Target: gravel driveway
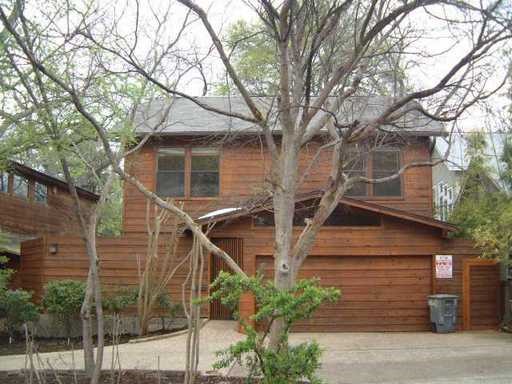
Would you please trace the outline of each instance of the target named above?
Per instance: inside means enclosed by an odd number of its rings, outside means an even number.
[[[323,333],[293,334],[291,340],[295,343],[315,338],[324,349],[323,362],[321,374],[329,384],[340,383],[440,383],[487,383],[491,384],[512,383],[512,335],[495,332],[465,332],[445,335],[426,333]],[[121,361],[123,368],[157,369],[180,369],[184,367],[185,344],[186,336],[181,335],[169,338],[134,344],[124,344],[119,347]],[[210,321],[203,328],[201,334],[201,351],[200,370],[208,371],[215,360],[215,352],[242,338],[236,331],[235,322],[217,321]],[[47,353],[41,355],[43,362],[49,361],[54,368],[72,368],[72,355],[67,353]],[[0,356],[0,370],[20,369],[24,367],[25,360],[24,356]],[[105,368],[110,367],[111,347],[106,347],[105,352]],[[83,358],[80,352],[75,352],[75,360],[79,368]],[[234,369],[233,374],[242,373]]]

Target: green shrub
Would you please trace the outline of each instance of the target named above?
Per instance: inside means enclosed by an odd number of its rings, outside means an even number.
[[[0,268],[0,318],[5,319],[6,322],[7,332],[12,339],[21,326],[26,323],[37,320],[39,315],[37,307],[32,301],[32,293],[20,289],[14,290],[9,290],[8,287],[12,276],[14,272],[12,269],[4,268]],[[0,267],[7,263],[8,259],[4,256],[0,256]]]
[[[38,310],[36,306],[32,301],[32,294],[24,290],[18,289],[16,290],[5,290],[0,295],[0,318],[5,318],[8,333],[10,337],[14,337],[16,333],[23,324],[37,320],[39,316]]]
[[[182,308],[181,304],[173,304],[170,295],[166,292],[162,292],[158,297],[157,301],[158,307],[160,311],[161,326],[163,331],[167,330],[165,322],[166,316],[172,319],[177,317]]]
[[[103,297],[102,304],[105,311],[112,314],[120,314],[130,306],[135,305],[137,301],[138,289],[123,288],[112,291],[104,292]]]
[[[64,326],[66,334],[68,338],[71,336],[72,324],[78,317],[80,313],[81,306],[84,300],[86,286],[84,282],[71,280],[50,281],[46,286],[44,296],[42,302],[43,306],[47,311],[51,315]]]
[[[324,302],[333,302],[339,299],[340,292],[333,288],[323,288],[319,286],[318,280],[299,280],[291,290],[278,290],[272,282],[263,280],[262,276],[252,277],[244,277],[222,272],[211,286],[213,293],[208,300],[219,300],[233,310],[236,318],[240,318],[237,309],[241,295],[246,292],[252,293],[256,300],[257,312],[250,318],[264,327],[260,333],[255,328],[240,319],[246,333],[246,339],[231,345],[228,349],[217,353],[219,361],[213,366],[217,369],[230,367],[235,361],[249,371],[249,378],[261,377],[261,384],[289,384],[307,380],[311,383],[320,383],[315,373],[320,366],[321,349],[316,342],[307,342],[296,345],[289,345],[288,341],[290,329],[295,322],[311,317],[315,310]],[[284,328],[276,346],[270,348],[267,341],[271,325],[277,320],[283,320]]]
[[[8,286],[11,278],[14,271],[11,269],[7,268],[3,268],[3,264],[7,264],[8,260],[8,258],[4,256],[0,256],[0,294],[8,289]]]

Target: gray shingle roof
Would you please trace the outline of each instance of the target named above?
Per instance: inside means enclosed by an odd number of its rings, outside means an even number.
[[[136,133],[141,135],[153,132],[162,135],[186,135],[223,134],[231,132],[242,133],[252,133],[259,132],[259,127],[253,123],[207,110],[187,98],[175,98],[170,101],[158,100],[142,105],[136,113],[135,124]],[[391,97],[370,96],[366,97],[352,97],[343,104],[337,115],[339,123],[350,123],[356,119],[360,121],[370,120],[380,115],[393,101]],[[417,111],[410,111],[392,126],[383,127],[384,129],[417,136],[442,136],[446,134],[443,127],[439,122],[429,119]],[[251,116],[248,108],[242,98],[237,96],[227,97],[214,97],[208,96],[196,98],[199,102],[213,108]],[[276,99],[271,97],[254,97],[255,102],[265,114],[270,110],[270,115],[276,117]],[[274,131],[279,132],[278,124]]]

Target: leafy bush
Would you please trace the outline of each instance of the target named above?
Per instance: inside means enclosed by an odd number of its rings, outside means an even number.
[[[120,314],[130,306],[136,304],[137,300],[138,290],[134,289],[125,288],[107,292],[103,294],[102,304],[105,311],[112,314]]]
[[[5,290],[0,295],[0,318],[5,318],[8,332],[10,337],[14,337],[15,334],[23,324],[37,320],[39,316],[38,310],[36,306],[32,301],[32,294],[24,290],[18,289],[16,290]]]
[[[22,325],[25,323],[37,320],[39,315],[37,307],[32,301],[32,294],[24,290],[9,290],[8,287],[11,278],[14,272],[13,270],[5,268],[0,268],[0,318],[6,319],[6,324],[9,335],[12,338]],[[8,261],[6,257],[0,255],[0,267]]]
[[[320,366],[321,349],[316,342],[307,342],[296,345],[289,345],[288,341],[290,329],[295,322],[311,317],[315,310],[324,302],[333,302],[339,299],[340,292],[333,288],[323,288],[319,286],[318,280],[299,280],[291,290],[278,290],[272,282],[263,280],[262,276],[252,277],[244,277],[222,272],[212,285],[213,294],[208,300],[217,300],[234,310],[235,315],[241,322],[246,332],[246,339],[231,345],[228,349],[217,353],[219,361],[213,366],[217,369],[229,367],[234,362],[246,367],[249,373],[249,378],[262,377],[262,384],[286,384],[295,383],[305,379],[312,383],[320,383],[315,374]],[[237,308],[241,295],[247,291],[254,295],[258,309],[251,319],[263,326],[263,330],[259,332],[253,327],[239,318]],[[275,347],[269,348],[267,341],[271,325],[278,319],[283,321],[284,328]]]
[[[1,267],[8,262],[8,258],[4,256],[0,256],[0,294],[8,289],[8,287],[11,277],[14,272],[12,269],[6,268]]]
[[[58,281],[53,281],[48,283],[45,288],[45,293],[42,302],[43,306],[57,321],[61,322],[65,329],[67,337],[70,337],[72,328],[72,322],[78,318],[83,300],[84,300],[86,286],[84,282],[72,280],[62,280]]]
[[[456,236],[464,238],[470,237],[475,241],[475,245],[482,251],[482,257],[492,259],[500,259],[506,262],[509,258],[512,242],[510,231],[512,224],[512,199],[509,193],[503,190],[496,190],[488,185],[492,174],[486,149],[488,145],[482,132],[476,132],[467,137],[467,152],[469,159],[469,165],[463,176],[461,184],[463,187],[454,210],[448,220],[459,227]],[[512,186],[512,142],[508,138],[504,144],[502,160],[505,170],[502,181],[509,191]]]
[[[157,303],[160,310],[160,315],[162,330],[166,331],[166,327],[165,320],[167,316],[172,319],[177,317],[182,308],[181,304],[173,304],[170,296],[167,292],[163,292],[158,296]]]

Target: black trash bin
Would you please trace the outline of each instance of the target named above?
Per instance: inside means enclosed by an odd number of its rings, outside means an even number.
[[[444,333],[455,332],[457,319],[458,295],[442,294],[428,296],[428,303],[430,310],[430,319],[433,332],[440,333]]]

